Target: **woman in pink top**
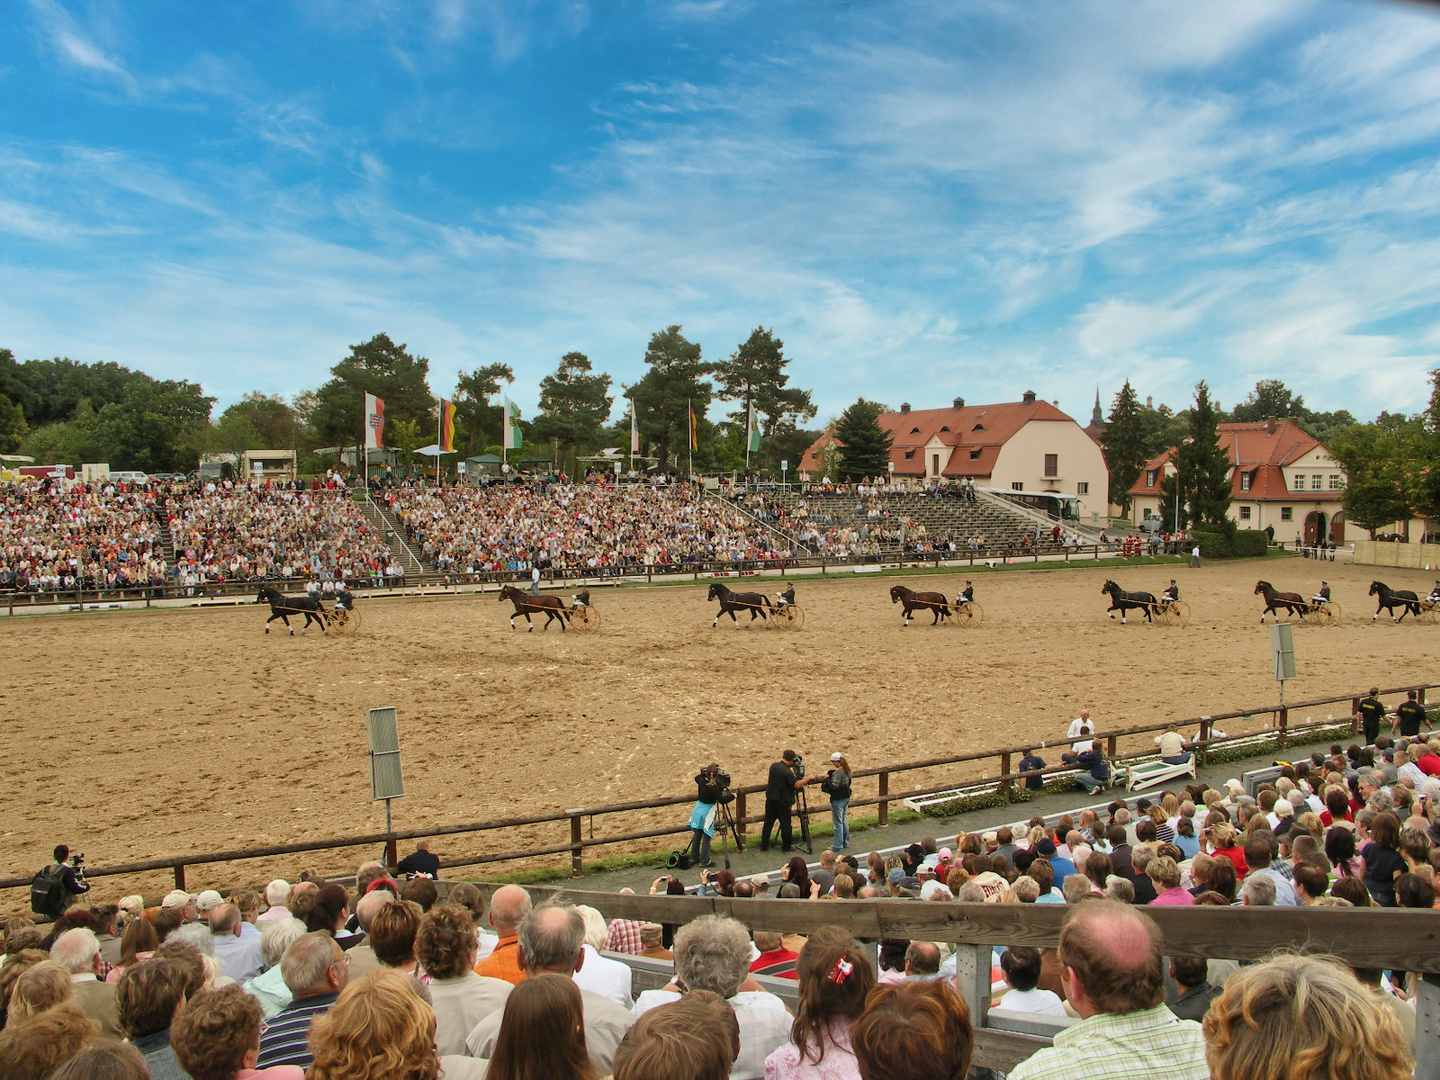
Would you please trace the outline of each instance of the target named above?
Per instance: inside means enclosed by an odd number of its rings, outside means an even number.
[[[1193,905],[1194,901],[1192,894],[1181,885],[1181,873],[1175,860],[1168,856],[1159,856],[1150,860],[1146,867],[1145,873],[1153,882],[1157,895],[1150,903],[1159,906],[1184,906]]]
[[[304,1080],[304,1071],[299,1066],[285,1065],[259,1070],[255,1068],[259,1053],[262,1012],[257,1000],[233,984],[217,990],[203,991],[191,997],[179,1012],[170,1029],[171,1046],[180,1065],[193,1080]]]
[[[849,1027],[864,1011],[867,994],[877,984],[874,969],[857,944],[842,932],[819,932],[802,947],[798,963],[798,1003],[789,1041],[773,1052],[765,1062],[765,1080],[860,1080],[859,1065],[850,1044]]]
[[[108,983],[118,983],[125,971],[149,960],[159,944],[158,936],[149,920],[140,918],[131,921],[126,927],[121,939],[119,963],[106,976],[104,981]]]

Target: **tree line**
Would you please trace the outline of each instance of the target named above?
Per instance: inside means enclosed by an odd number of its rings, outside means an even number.
[[[251,391],[211,421],[214,399],[197,383],[156,379],[113,363],[83,364],[67,359],[16,361],[11,350],[0,349],[0,452],[29,454],[41,463],[107,461],[114,469],[188,473],[203,454],[235,455],[246,449],[293,449],[306,473],[334,465],[334,448],[353,447],[363,436],[363,396],[370,392],[385,401],[385,442],[408,462],[415,450],[437,440],[439,401],[429,388],[430,362],[382,333],[349,348],[323,385],[291,399]],[[779,476],[781,461],[794,467],[817,433],[802,428],[817,413],[809,392],[790,385],[783,341],[759,326],[726,359],[708,360],[677,324],[653,333],[644,355],[645,371],[634,383],[618,387],[624,406],[612,423],[617,397],[611,375],[596,371],[584,352],[569,351],[540,383],[537,415],[519,422],[528,458],[544,457],[573,476],[598,449],[618,446],[627,462],[631,445],[631,405],[640,441],[640,465],[708,471],[746,469]],[[461,458],[501,452],[503,416],[499,396],[516,378],[510,363],[491,363],[457,375],[455,449]],[[748,423],[752,408],[763,436],[748,456]],[[708,416],[715,401],[732,406],[719,419]],[[694,409],[696,445],[691,447],[690,410]]]

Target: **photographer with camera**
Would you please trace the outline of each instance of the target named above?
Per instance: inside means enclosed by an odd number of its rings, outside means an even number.
[[[731,781],[730,775],[722,771],[716,762],[703,767],[694,779],[697,786],[697,800],[689,821],[692,837],[689,853],[690,865],[697,867],[711,867],[715,864],[710,860],[710,848],[715,829],[717,807],[725,796]]]
[[[796,800],[796,793],[806,785],[805,770],[802,757],[791,749],[785,749],[781,759],[770,766],[767,780],[764,817],[760,850],[765,852],[771,847],[771,830],[778,822],[782,850],[788,852],[792,850],[792,807]]]
[[[67,846],[62,844],[53,849],[53,862],[32,878],[31,892],[32,912],[57,917],[70,907],[76,897],[89,891],[90,885],[85,880],[83,867],[84,857],[81,853],[71,855]]]
[[[851,795],[851,784],[850,767],[842,754],[837,752],[830,757],[830,768],[821,784],[821,791],[829,796],[833,830],[831,849],[837,852],[843,852],[849,845],[848,811]]]

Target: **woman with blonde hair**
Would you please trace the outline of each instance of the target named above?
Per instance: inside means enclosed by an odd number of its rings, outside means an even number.
[[[485,1080],[596,1080],[598,1074],[587,1055],[581,995],[571,978],[558,974],[548,973],[526,979],[516,986],[505,1004],[503,1017]]]
[[[346,986],[330,1010],[312,1021],[308,1042],[313,1058],[306,1080],[435,1080],[442,1068],[434,1044],[436,1021],[434,1012],[416,993],[409,978],[395,970],[377,969],[361,975]]]
[[[1413,1076],[1413,1062],[1397,1019],[1347,970],[1334,961],[1309,956],[1283,955],[1233,973],[1203,1019],[1207,1058],[1213,1080],[1399,1080]]]
[[[72,983],[69,972],[58,963],[46,960],[32,966],[19,976],[14,985],[7,1012],[7,1024],[17,1022],[37,1015],[72,998]]]

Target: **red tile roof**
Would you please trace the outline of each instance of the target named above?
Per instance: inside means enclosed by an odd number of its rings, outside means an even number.
[[[1053,404],[1037,400],[962,407],[882,413],[877,419],[894,439],[890,455],[897,475],[923,475],[926,470],[923,448],[934,439],[951,450],[941,464],[944,476],[982,478],[991,476],[1001,448],[1031,420],[1075,422]],[[803,455],[800,465],[802,471],[819,472],[818,450],[836,441],[832,433],[826,431]],[[978,458],[971,460],[971,452],[978,452]],[[906,452],[913,452],[913,457],[906,459]]]
[[[1231,463],[1232,498],[1248,501],[1284,501],[1303,497],[1338,499],[1342,493],[1330,491],[1302,493],[1288,489],[1282,469],[1317,448],[1325,447],[1291,421],[1277,421],[1272,424],[1264,422],[1242,423],[1222,423],[1218,425],[1218,442],[1226,451]],[[1131,495],[1158,495],[1165,467],[1174,451],[1172,447],[1145,464],[1138,479],[1129,491]],[[1254,473],[1250,490],[1241,491],[1241,475],[1247,472]],[[1145,487],[1145,474],[1152,470],[1157,474],[1155,487]]]

